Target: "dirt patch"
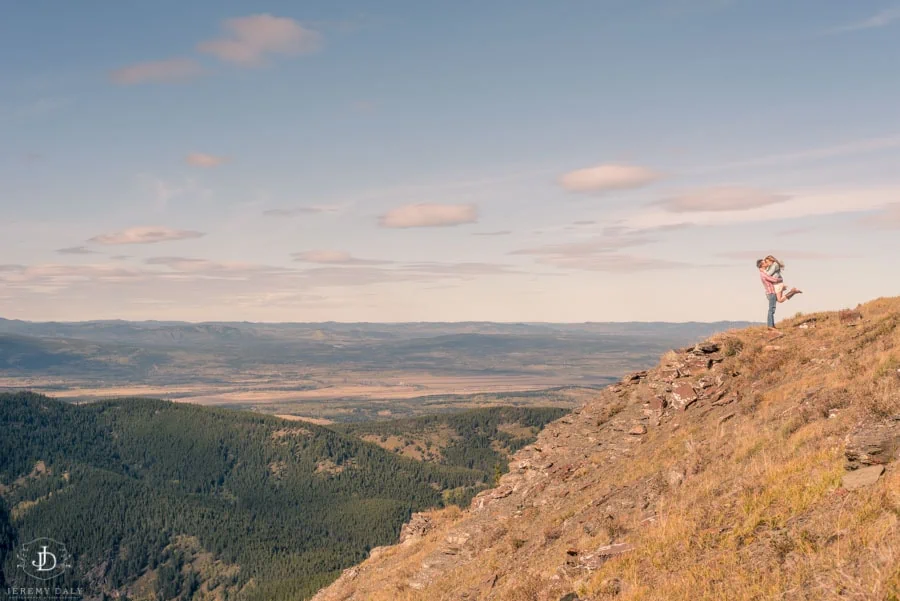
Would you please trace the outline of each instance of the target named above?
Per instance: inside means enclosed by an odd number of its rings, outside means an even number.
[[[334,420],[323,418],[286,414],[276,414],[276,417],[290,421],[303,421],[318,425],[326,425],[333,424]]]

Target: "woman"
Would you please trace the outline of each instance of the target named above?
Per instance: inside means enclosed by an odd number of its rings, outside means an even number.
[[[784,263],[773,256],[769,255],[763,260],[766,262],[765,267],[766,273],[779,281],[774,284],[774,289],[778,302],[783,302],[793,297],[796,294],[803,292],[795,287],[788,291],[783,281],[783,277],[781,271],[785,267]]]

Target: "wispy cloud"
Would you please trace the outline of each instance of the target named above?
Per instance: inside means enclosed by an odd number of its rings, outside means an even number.
[[[628,247],[643,245],[656,241],[654,239],[642,236],[626,235],[610,235],[593,238],[583,242],[575,242],[546,245],[515,250],[510,252],[511,255],[561,256],[581,257],[616,251]]]
[[[113,82],[123,85],[131,85],[144,83],[173,82],[188,80],[201,74],[203,70],[198,62],[189,58],[173,58],[165,60],[143,62],[126,66],[111,72],[109,77]]]
[[[688,268],[696,266],[688,263],[656,258],[617,253],[609,253],[582,257],[574,256],[558,256],[539,259],[539,262],[566,269],[620,273],[633,273],[639,271],[645,271]]]
[[[489,236],[487,237],[496,236],[503,236],[511,234],[511,230],[498,230],[500,231],[482,232],[476,232],[471,235],[476,236]]]
[[[834,34],[851,32],[870,29],[875,29],[885,27],[900,19],[900,6],[883,10],[865,19],[853,23],[828,30],[826,33]]]
[[[258,66],[264,63],[267,55],[296,55],[312,53],[319,49],[322,43],[322,35],[290,18],[273,16],[269,14],[258,14],[226,20],[222,26],[226,33],[225,36],[198,44],[197,48],[199,52],[209,54],[223,61],[242,66]]]
[[[141,226],[96,236],[90,239],[89,242],[106,245],[145,244],[196,238],[206,235],[197,231],[183,230],[154,226]]]
[[[860,223],[865,226],[880,229],[900,229],[900,202],[888,204],[883,210],[867,216],[861,219]]]
[[[229,160],[227,157],[218,156],[210,154],[196,152],[188,155],[185,159],[185,161],[188,165],[205,168],[210,168],[215,167]]]
[[[770,254],[786,262],[788,262],[794,259],[801,260],[827,260],[852,258],[848,256],[830,253],[805,250],[793,250],[762,248],[752,250],[731,251],[718,253],[716,256],[723,258],[744,261],[752,261],[770,255]]]
[[[776,232],[777,235],[784,236],[792,236],[811,232],[815,231],[815,228],[810,226],[800,226],[798,227],[788,228]]]
[[[454,226],[478,222],[478,208],[473,204],[443,204],[421,203],[398,207],[389,211],[384,215],[380,217],[379,222],[382,227],[392,228],[439,227]]]
[[[718,186],[699,190],[689,193],[659,201],[655,203],[668,211],[678,213],[703,212],[742,211],[784,202],[788,200],[789,196],[778,194],[756,189],[734,186]]]
[[[645,167],[640,166],[616,164],[605,164],[589,168],[581,169],[567,173],[560,177],[560,185],[567,190],[577,192],[599,192],[643,187],[662,178],[662,174]]]
[[[239,277],[251,274],[261,274],[266,273],[271,274],[295,272],[290,269],[281,267],[256,264],[248,262],[232,261],[215,261],[206,259],[172,256],[163,256],[161,257],[153,257],[145,260],[145,264],[152,265],[164,266],[176,272],[187,273],[209,277]]]
[[[480,277],[504,275],[513,275],[521,273],[513,267],[502,264],[469,262],[451,263],[429,262],[407,264],[391,268],[355,265],[314,267],[303,271],[305,286],[312,288],[320,287],[349,286],[356,287],[380,284],[407,282],[432,282],[452,280],[468,280]]]
[[[349,265],[382,265],[392,263],[389,261],[354,258],[349,252],[334,250],[311,250],[291,254],[293,261],[322,264]]]
[[[837,158],[900,148],[900,135],[891,135],[875,138],[869,138],[838,144],[786,153],[775,154],[722,164],[698,170],[694,173],[702,174],[735,169],[786,165],[798,163]]]
[[[405,265],[399,270],[414,273],[418,273],[428,277],[470,279],[482,276],[512,275],[524,273],[512,266],[498,263],[476,262],[443,263],[437,262],[426,262]]]
[[[784,195],[788,197],[785,201],[743,210],[691,212],[675,213],[654,205],[621,219],[621,225],[636,230],[644,230],[682,224],[705,225],[703,226],[761,222],[773,222],[822,215],[863,212],[884,209],[900,196],[900,187],[883,187],[879,188],[817,189],[796,189],[784,191]]]
[[[334,213],[339,211],[340,207],[329,205],[316,205],[312,206],[308,206],[288,208],[277,208],[265,210],[261,213],[265,216],[274,217],[292,217],[300,215],[306,215],[326,213]]]
[[[633,230],[619,226],[606,228],[603,236],[595,237],[586,241],[547,245],[510,251],[512,255],[533,255],[536,262],[562,269],[626,273],[640,271],[694,267],[692,264],[646,256],[639,256],[621,252],[627,248],[645,245],[658,241],[643,230]]]
[[[82,246],[63,248],[56,250],[57,253],[62,254],[79,255],[98,254],[97,251],[90,250],[86,247]]]

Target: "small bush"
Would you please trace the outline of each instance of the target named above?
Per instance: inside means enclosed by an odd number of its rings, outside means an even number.
[[[861,313],[857,310],[844,309],[839,312],[838,316],[841,324],[846,324],[855,322],[862,319]]]
[[[743,343],[741,339],[737,338],[728,338],[725,342],[724,354],[729,357],[735,356],[740,353],[743,348]]]
[[[562,532],[561,528],[557,527],[547,527],[543,533],[545,542],[550,542],[558,539],[562,536]]]

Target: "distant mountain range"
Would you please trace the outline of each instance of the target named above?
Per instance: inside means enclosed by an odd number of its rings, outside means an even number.
[[[147,377],[167,367],[239,369],[262,365],[292,364],[333,365],[350,363],[382,367],[458,368],[476,358],[489,356],[499,370],[514,370],[521,360],[503,361],[514,353],[585,355],[614,351],[647,353],[654,357],[667,346],[688,342],[722,330],[746,326],[746,322],[684,323],[595,323],[573,324],[521,323],[512,324],[484,322],[375,324],[369,323],[198,323],[146,321],[30,322],[0,318],[0,370],[41,371],[62,375],[123,377]],[[437,355],[441,364],[435,365]]]

